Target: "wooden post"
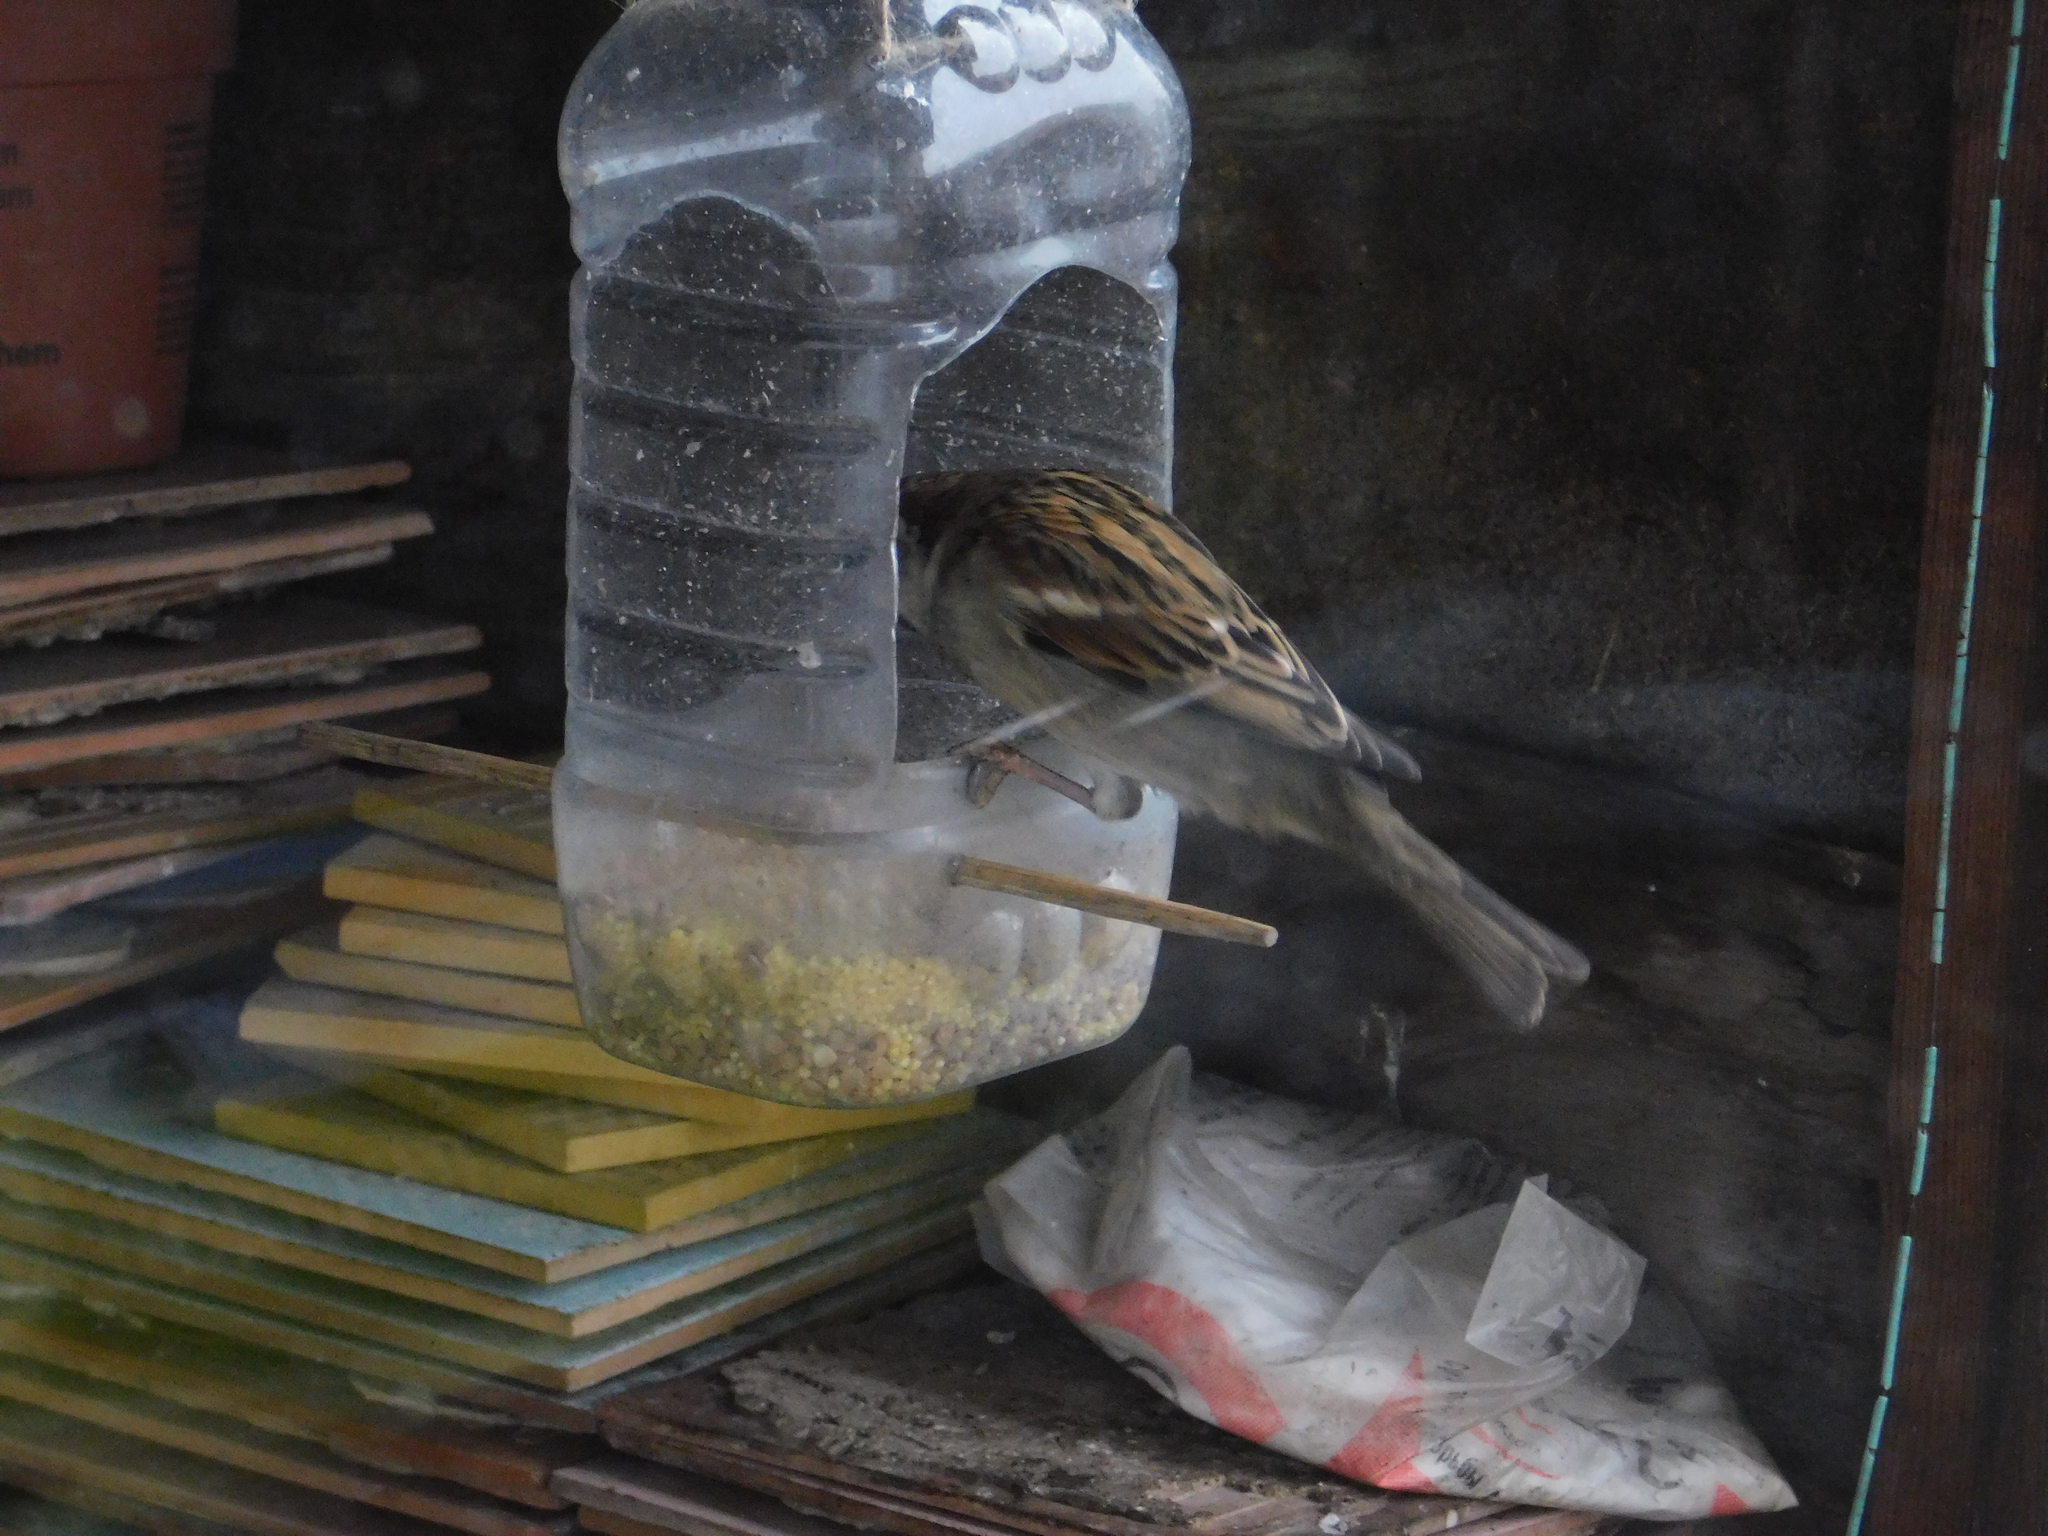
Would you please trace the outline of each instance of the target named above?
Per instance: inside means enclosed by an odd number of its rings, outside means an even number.
[[[2048,321],[2048,0],[1963,0],[1959,21],[1949,239],[1922,572],[1885,1204],[1891,1247],[1881,1285],[1894,1310],[1873,1396],[1872,1449],[1850,1536],[1927,1536],[2048,1530],[2048,1142],[2048,777],[2021,772],[2028,732],[2048,725],[2048,631],[2034,617],[2044,597],[2043,328]]]

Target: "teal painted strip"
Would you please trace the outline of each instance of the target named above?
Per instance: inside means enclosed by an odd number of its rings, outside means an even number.
[[[2009,44],[2007,70],[1998,141],[1997,157],[2002,163],[2008,158],[2011,126],[2015,100],[2019,55],[2018,43]]]
[[[1984,366],[1988,369],[1996,368],[1996,297],[1997,271],[2002,221],[2002,198],[1993,198],[1990,204],[1987,226],[1985,265],[1982,281],[1982,309],[1985,361]]]
[[[1931,1123],[1938,1066],[1938,1047],[1930,1045],[1925,1052],[1919,1123],[1924,1127]]]
[[[1978,544],[1986,491],[1991,427],[1995,404],[1994,393],[1988,381],[1983,388],[1979,438],[1974,474],[1971,543],[1959,621],[1956,667],[1952,679],[1949,725],[1950,735],[1960,732],[1965,689],[1969,633],[1972,621]]]
[[[1882,1390],[1888,1393],[1892,1389],[1896,1354],[1899,1340],[1911,1258],[1912,1236],[1908,1234],[1901,1236],[1896,1266],[1890,1312],[1887,1326],[1880,1381]]]
[[[1954,777],[1957,758],[1957,743],[1952,735],[1944,748],[1944,785],[1936,870],[1935,875],[1934,924],[1931,942],[1932,964],[1940,965],[1943,959],[1945,920],[1949,889],[1950,847],[1954,801]]]
[[[1880,1396],[1875,1402],[1856,1490],[1846,1528],[1846,1536],[1859,1536],[1865,1514],[1870,1489],[1874,1475],[1876,1455],[1888,1406],[1888,1397]]]
[[[2011,31],[2011,37],[2017,41],[2023,34],[2026,9],[2026,0],[2015,0]]]
[[[1915,1153],[1909,1191],[1910,1197],[1917,1198],[1920,1194],[1924,1178],[1929,1142],[1929,1130],[1924,1124],[1916,1133]]]

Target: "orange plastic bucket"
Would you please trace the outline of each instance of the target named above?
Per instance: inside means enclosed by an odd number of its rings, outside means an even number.
[[[149,464],[175,453],[182,435],[213,76],[232,62],[235,0],[0,0],[0,477],[79,474]]]

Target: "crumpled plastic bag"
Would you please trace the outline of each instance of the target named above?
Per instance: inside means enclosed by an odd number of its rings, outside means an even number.
[[[1597,1206],[1553,1198],[1543,1178],[1523,1179],[1479,1143],[1316,1108],[1193,1074],[1187,1050],[1176,1047],[1140,1077],[1105,1115],[1042,1144],[987,1186],[975,1216],[989,1263],[1043,1293],[1113,1357],[1188,1412],[1250,1440],[1379,1487],[1672,1519],[1789,1508],[1797,1501],[1715,1377],[1703,1344],[1674,1300],[1644,1277],[1644,1260],[1600,1226]]]

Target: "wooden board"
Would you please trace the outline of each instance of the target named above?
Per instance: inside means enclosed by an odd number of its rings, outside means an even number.
[[[191,447],[165,463],[145,469],[54,481],[28,481],[0,485],[0,536],[48,530],[88,527],[130,517],[176,516],[242,503],[363,491],[397,485],[409,478],[410,468],[404,461],[389,460],[303,466],[282,452],[238,446]]]
[[[566,931],[558,889],[550,882],[404,837],[380,833],[366,838],[328,868],[327,893],[338,900],[556,935]],[[383,789],[372,789],[373,796],[384,796]]]
[[[720,1373],[619,1393],[598,1411],[607,1440],[617,1449],[798,1503],[806,1509],[909,1536],[1162,1536],[1311,1536],[1336,1524],[1357,1536],[1407,1536],[1455,1529],[1488,1531],[1493,1519],[1541,1517],[1535,1526],[1508,1525],[1494,1530],[1584,1533],[1611,1523],[1608,1517],[1522,1510],[1468,1497],[1381,1491],[1281,1455],[1171,1409],[1032,1290],[1000,1283],[920,1298],[898,1311],[831,1328],[813,1328]],[[629,1464],[604,1464],[607,1505],[638,1518],[661,1517],[665,1489],[657,1479],[645,1491]],[[564,1494],[603,1495],[570,1472],[557,1480]],[[727,1382],[743,1372],[746,1408]]]
[[[76,1011],[60,1018],[45,1019],[8,1031],[0,1040],[0,1092],[14,1087],[33,1077],[83,1057],[109,1052],[150,1032],[157,1026],[149,1010],[113,1003]]]
[[[244,1088],[276,1084],[277,1065],[236,1042],[227,999],[208,998],[189,1004],[175,1024],[156,1021],[165,1039],[69,1060],[54,1060],[43,1026],[0,1040],[0,1082],[11,1072],[19,1038],[24,1061],[43,1066],[39,1076],[0,1089],[0,1133],[77,1153],[107,1167],[230,1196],[530,1281],[563,1281],[939,1173],[989,1172],[1018,1155],[1042,1133],[1028,1123],[987,1111],[918,1124],[893,1138],[888,1130],[854,1133],[864,1151],[785,1182],[720,1186],[698,1177],[698,1204],[665,1195],[659,1178],[553,1174],[371,1099],[342,1093],[306,1143],[354,1154],[344,1161],[228,1136],[190,1114],[192,1098],[227,1097]],[[588,1188],[603,1182],[625,1197],[623,1214],[674,1211],[675,1220],[645,1230],[547,1209],[611,1210],[590,1200]],[[778,1168],[755,1164],[753,1177],[771,1181]],[[160,1062],[164,1050],[191,1067]]]
[[[563,938],[524,930],[384,908],[357,906],[344,915],[339,926],[338,943],[343,951],[353,954],[568,985],[573,981],[567,945]]]
[[[614,1455],[557,1473],[557,1485],[579,1503],[579,1524],[609,1536],[850,1536],[854,1526],[799,1511],[782,1500],[733,1483],[692,1474],[639,1459]],[[869,1494],[872,1504],[856,1511],[862,1525],[891,1529],[893,1523],[872,1518],[879,1511],[941,1529],[949,1536],[1014,1536],[1017,1527],[968,1513]],[[1506,1510],[1452,1527],[1481,1536],[1583,1536],[1612,1524],[1597,1516],[1557,1511]],[[1213,1517],[1194,1527],[1160,1527],[1213,1533],[1320,1532],[1320,1524],[1303,1528],[1268,1518],[1255,1500],[1222,1492],[1221,1503],[1235,1506],[1228,1522]],[[1425,1508],[1416,1523],[1394,1528],[1404,1532],[1443,1529]],[[827,1492],[850,1505],[852,1489],[828,1487]],[[1657,1527],[1671,1536],[1688,1536],[1691,1527]],[[1288,1510],[1295,1521],[1307,1512]]]
[[[879,1110],[821,1110],[778,1105],[660,1074],[611,1056],[579,1031],[282,980],[267,981],[249,1000],[241,1016],[241,1037],[253,1043],[348,1057],[361,1063],[425,1071],[646,1109],[676,1117],[758,1127],[777,1126],[791,1137],[956,1113],[972,1102],[971,1091]]]
[[[23,1527],[5,1526],[11,1536],[129,1536],[133,1533],[149,1533],[153,1536],[247,1536],[237,1528],[127,1498],[67,1476],[53,1475],[17,1460],[0,1459],[0,1480],[19,1496],[36,1500],[41,1509],[21,1512],[22,1519],[37,1522]]]
[[[268,561],[227,569],[102,587],[0,609],[0,646],[95,640],[104,635],[146,627],[173,606],[211,604],[227,598],[258,595],[281,585],[381,564],[391,559],[395,548],[390,542],[379,542],[293,559]]]
[[[842,1241],[584,1338],[564,1338],[259,1259],[192,1244],[166,1244],[155,1234],[82,1213],[0,1199],[0,1277],[17,1277],[34,1267],[20,1262],[19,1248],[75,1258],[146,1283],[193,1290],[342,1333],[557,1391],[572,1391],[604,1381],[855,1277],[963,1234],[970,1226],[964,1209],[945,1208]]]
[[[46,1498],[21,1486],[0,1487],[0,1532],[7,1536],[139,1536],[158,1527],[134,1519],[139,1512],[146,1521],[149,1512],[127,1501],[106,1501],[105,1509],[95,1510]],[[37,1476],[25,1469],[6,1468],[0,1479],[19,1470],[31,1480]],[[226,1528],[207,1526],[208,1535],[215,1531],[225,1532]]]
[[[363,1383],[367,1401],[388,1404],[401,1413],[432,1416],[445,1400],[460,1418],[464,1407],[479,1408],[525,1428],[580,1435],[596,1433],[596,1407],[617,1392],[700,1371],[813,1321],[862,1316],[956,1279],[980,1266],[974,1239],[964,1238],[906,1256],[776,1308],[645,1366],[586,1388],[562,1393],[353,1335],[333,1328],[0,1239],[0,1280],[76,1299],[118,1323],[171,1324],[222,1339],[232,1359],[253,1348],[345,1372]]]
[[[565,1536],[573,1521],[564,1515],[543,1513],[430,1478],[374,1469],[298,1440],[221,1415],[172,1403],[130,1386],[110,1383],[16,1354],[0,1353],[0,1399],[25,1405],[221,1465],[480,1536]]]
[[[178,748],[131,752],[77,760],[0,777],[0,789],[25,789],[58,786],[247,783],[274,779],[338,761],[340,755],[330,749],[302,743],[293,727]],[[339,722],[356,728],[418,740],[431,740],[452,733],[461,722],[455,709],[445,704],[345,719]]]
[[[416,1477],[440,1479],[537,1510],[557,1511],[569,1504],[547,1486],[554,1470],[589,1458],[596,1448],[586,1436],[491,1423],[480,1425],[374,1402],[345,1371],[159,1319],[108,1313],[53,1294],[29,1300],[0,1301],[0,1350],[102,1382],[324,1448],[338,1457]]]
[[[187,643],[116,635],[89,645],[59,644],[36,650],[0,652],[0,727],[46,725],[120,705],[232,687],[271,686],[304,678],[353,685],[375,666],[475,649],[483,643],[480,630],[471,625],[407,615],[326,598],[303,597],[231,608],[211,617],[213,638]]]
[[[212,1462],[191,1454],[16,1402],[0,1404],[0,1463],[19,1464],[50,1478],[77,1482],[88,1488],[262,1536],[443,1536],[444,1526]]]
[[[578,1505],[582,1525],[614,1536],[642,1536],[643,1532],[679,1533],[683,1536],[851,1536],[848,1525],[802,1513],[763,1493],[615,1453],[562,1469],[555,1477],[558,1491]]]
[[[154,811],[97,810],[47,818],[0,834],[0,879],[11,879],[186,848],[252,840],[342,821],[361,775],[349,769],[326,768],[260,786],[195,796],[190,805]]]
[[[274,956],[287,978],[309,984],[377,994],[574,1029],[582,1027],[579,1008],[573,987],[346,953],[340,946],[339,923],[307,929],[279,943]],[[323,887],[331,896],[336,884],[330,876]],[[0,915],[5,913],[5,890],[0,887]]]
[[[2048,951],[2038,939],[2048,892],[2048,786],[2040,765],[2041,725],[2048,717],[2048,504],[2043,423],[2048,401],[2048,82],[2040,12],[2006,0],[1967,0],[1956,8],[1944,277],[1920,567],[1889,1103],[1889,1142],[1882,1172],[1887,1247],[1865,1285],[1890,1306],[1882,1364],[1864,1376],[1870,1425],[1848,1531],[1903,1536],[2033,1529],[2048,1505],[2048,1061],[2039,1013],[2048,988]]]
[[[237,511],[202,514],[176,523],[23,535],[7,543],[7,560],[0,567],[0,607],[19,605],[127,583],[192,575],[290,559],[301,559],[426,535],[434,531],[431,517],[416,508],[341,499],[261,515]]]
[[[128,957],[118,965],[86,975],[60,978],[0,978],[0,1030],[8,1029],[157,978],[271,943],[278,935],[321,916],[329,905],[310,881],[281,898],[236,909],[167,914],[134,918],[136,933]]]
[[[565,1340],[589,1339],[790,1260],[937,1211],[961,1212],[980,1187],[980,1178],[939,1175],[704,1241],[671,1247],[637,1260],[557,1283],[533,1283],[239,1199],[106,1169],[77,1155],[29,1142],[0,1143],[0,1192],[26,1205],[88,1215],[169,1240],[164,1246],[203,1245],[224,1254],[242,1255]]]
[[[168,748],[307,723],[434,704],[482,693],[490,687],[488,674],[443,661],[412,661],[384,668],[354,685],[227,689],[187,699],[118,706],[91,717],[46,727],[0,732],[0,773],[34,769],[102,754]]]
[[[173,877],[240,854],[259,844],[252,841],[190,848],[44,874],[0,880],[0,928],[36,922],[86,902]]]
[[[767,1536],[770,1532],[796,1536],[812,1536],[853,1531],[859,1528],[805,1514],[780,1501],[760,1496],[770,1508],[751,1519],[714,1519],[703,1513],[701,1506],[664,1512],[668,1523],[636,1519],[590,1504],[578,1509],[578,1528],[608,1536],[666,1536],[675,1531],[687,1536],[739,1536]],[[747,1490],[733,1490],[737,1496],[748,1497]],[[715,1484],[722,1489],[731,1485]]]
[[[368,824],[552,884],[557,878],[550,797],[543,792],[489,786],[433,775],[367,786],[357,796],[355,816]]]
[[[987,1114],[750,1145],[572,1174],[536,1167],[511,1154],[425,1124],[393,1106],[346,1089],[336,1088],[292,1098],[220,1099],[214,1111],[222,1132],[264,1145],[479,1194],[640,1233],[669,1232],[692,1218],[716,1225],[761,1210],[728,1213],[731,1203],[759,1199],[770,1209],[794,1200],[802,1210],[816,1205],[823,1189],[876,1187],[914,1176],[905,1166],[949,1160],[952,1167],[989,1174],[991,1159],[1019,1150],[1013,1123]],[[842,1178],[811,1180],[838,1167]]]
[[[352,1088],[431,1121],[566,1174],[643,1164],[784,1139],[776,1126],[734,1126],[671,1118],[628,1108],[431,1075],[382,1070],[350,1081]]]

